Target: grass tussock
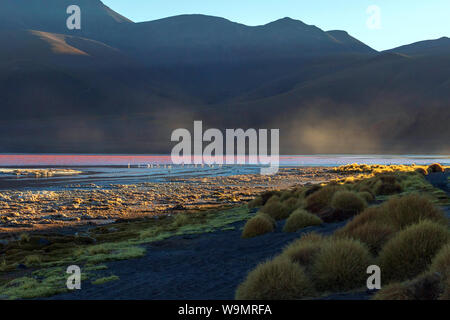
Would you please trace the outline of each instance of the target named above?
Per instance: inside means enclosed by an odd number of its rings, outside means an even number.
[[[395,229],[393,227],[386,224],[378,224],[374,222],[365,222],[361,224],[357,223],[354,226],[350,223],[341,229],[336,231],[335,236],[339,238],[348,238],[360,241],[365,244],[369,247],[371,253],[375,255],[380,252],[382,248],[390,239],[395,233]]]
[[[411,291],[403,283],[397,282],[396,283],[392,283],[386,286],[383,286],[382,289],[377,292],[372,299],[373,300],[413,300],[413,295]]]
[[[401,229],[425,219],[434,221],[445,224],[448,223],[442,211],[435,206],[429,198],[416,194],[411,194],[405,196],[392,198],[384,204],[383,209],[390,223],[396,228]]]
[[[365,245],[358,241],[349,239],[338,239],[333,241],[329,241],[325,243],[317,255],[312,267],[312,272],[316,287],[320,290],[325,291],[345,291],[365,286],[367,277],[366,271],[368,266],[372,264],[372,259],[368,249]]]
[[[342,190],[342,187],[334,185],[324,187],[313,193],[306,198],[306,209],[311,212],[315,213],[319,212],[325,208],[330,206],[333,197],[336,192]]]
[[[428,173],[428,171],[426,169],[422,168],[418,168],[414,170],[416,171],[415,172],[423,175],[427,175]]]
[[[404,190],[399,182],[390,182],[392,181],[386,182],[381,180],[376,184],[375,189],[375,193],[378,195],[391,195],[400,193]]]
[[[295,232],[303,228],[310,226],[314,226],[321,225],[323,222],[319,217],[310,213],[303,209],[297,209],[290,215],[285,224],[283,230],[285,232]]]
[[[353,192],[349,191],[337,191],[333,196],[331,202],[331,207],[338,210],[349,211],[353,211],[359,213],[364,210],[367,206],[367,202],[361,197],[357,194]]]
[[[289,208],[286,204],[281,202],[280,197],[276,196],[272,196],[260,210],[260,211],[265,213],[267,214],[276,220],[282,220],[288,218],[290,213],[291,213],[291,208]]]
[[[424,220],[401,231],[390,240],[384,247],[380,253],[379,258],[379,263],[382,270],[384,281],[400,281],[410,279],[427,270],[430,265],[433,258],[436,254],[450,239],[450,234],[447,227],[431,221]]]
[[[375,196],[369,191],[365,190],[367,191],[361,191],[356,194],[363,199],[368,203],[373,202],[375,200]]]
[[[449,243],[442,248],[433,259],[432,262],[430,270],[432,272],[437,272],[441,274],[444,278],[450,280],[450,243]]]
[[[383,286],[381,290],[376,293],[372,299],[375,300],[437,300],[442,294],[444,290],[442,283],[442,276],[437,273],[424,273],[413,279],[408,281],[392,283],[386,286]]]
[[[281,255],[288,258],[292,261],[301,265],[308,269],[311,266],[315,258],[320,251],[325,242],[329,240],[318,233],[308,233],[297,240],[288,245],[283,251]]]
[[[275,227],[275,223],[274,219],[267,214],[263,213],[260,213],[255,216],[249,220],[247,222],[244,227],[242,234],[242,238],[250,238],[262,235],[268,233],[273,232]]]
[[[300,299],[314,295],[314,289],[312,284],[306,275],[303,269],[300,265],[295,263],[284,257],[280,257],[271,261],[265,262],[259,265],[249,273],[245,280],[237,289],[235,296],[237,300],[285,300]]]
[[[427,171],[429,173],[438,173],[445,172],[445,168],[440,164],[439,163],[435,163],[428,166]]]
[[[263,201],[262,197],[257,197],[252,200],[248,202],[247,207],[250,209],[261,207],[263,205]]]

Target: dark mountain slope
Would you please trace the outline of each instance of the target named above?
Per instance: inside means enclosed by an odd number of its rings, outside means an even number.
[[[217,103],[256,89],[261,86],[285,77],[295,70],[301,70],[309,65],[311,59],[350,55],[372,55],[377,52],[360,42],[352,41],[339,41],[329,34],[314,26],[307,25],[300,21],[286,18],[261,26],[251,27],[229,21],[222,18],[200,15],[183,15],[149,22],[127,25],[110,40],[119,48],[134,57],[150,68],[156,78],[162,82],[175,87],[189,95],[199,97],[206,103]]]
[[[231,116],[225,120],[221,119],[225,127],[247,126],[254,127],[273,127],[282,129],[284,138],[281,142],[285,150],[302,150],[307,153],[312,152],[382,152],[386,150],[393,152],[449,152],[448,136],[450,137],[448,100],[450,102],[450,56],[442,57],[420,57],[414,58],[388,53],[367,60],[344,70],[303,82],[288,92],[262,99],[223,106]]]
[[[372,152],[449,152],[450,55],[446,53],[448,49],[448,39],[419,43],[379,54],[344,31],[325,31],[287,17],[262,26],[250,27],[221,18],[199,15],[185,15],[142,23],[134,23],[116,13],[97,0],[28,0],[5,0],[0,3],[0,89],[0,152],[54,152],[167,153],[171,150],[170,133],[178,127],[191,128],[193,119],[203,120],[206,126],[222,128],[281,128],[281,153]],[[79,4],[82,10],[82,31],[67,31],[65,9],[70,4]]]
[[[393,52],[398,53],[415,56],[421,56],[428,55],[426,56],[437,55],[450,55],[450,39],[447,37],[443,37],[435,40],[430,40],[422,41],[407,45],[395,48],[387,51],[388,52]]]
[[[99,0],[2,0],[0,3],[0,27],[3,29],[31,29],[59,33],[69,33],[75,35],[93,36],[95,38],[113,32],[119,25],[132,23],[130,20],[113,11]],[[82,30],[68,30],[66,26],[66,21],[69,16],[66,11],[70,5],[78,5],[81,9]]]

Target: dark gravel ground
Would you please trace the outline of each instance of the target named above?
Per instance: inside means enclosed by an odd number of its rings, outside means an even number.
[[[319,227],[309,227],[297,233],[282,233],[282,223],[279,223],[277,230],[273,233],[250,239],[241,239],[241,227],[245,224],[241,222],[234,225],[237,229],[229,231],[221,231],[193,236],[177,237],[146,246],[147,252],[145,257],[132,260],[112,262],[107,264],[109,269],[104,271],[105,276],[112,274],[119,276],[120,280],[98,285],[91,285],[87,280],[82,285],[82,289],[73,292],[52,297],[52,299],[179,299],[185,300],[206,299],[233,299],[236,288],[250,271],[259,263],[280,253],[283,247],[306,232],[316,231],[323,234],[329,234],[345,224],[345,222],[324,225]]]

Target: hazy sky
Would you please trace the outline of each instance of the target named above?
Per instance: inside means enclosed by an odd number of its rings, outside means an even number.
[[[377,50],[383,50],[418,41],[439,38],[443,36],[450,36],[450,0],[307,0],[142,0],[101,0],[113,9],[136,22],[148,21],[175,15],[197,13],[224,17],[230,20],[248,25],[261,25],[285,17],[289,17],[300,20],[308,24],[312,24],[326,31],[337,29],[344,30]],[[369,14],[366,9],[374,5],[380,9],[380,19],[376,19],[376,9]],[[370,20],[369,27],[367,22],[370,16],[374,17]]]

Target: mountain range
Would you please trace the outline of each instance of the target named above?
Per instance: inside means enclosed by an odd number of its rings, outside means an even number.
[[[203,120],[204,126],[219,128],[279,128],[282,154],[331,153],[450,153],[450,38],[423,41],[381,52],[375,50],[341,30],[325,31],[297,20],[285,18],[260,26],[251,27],[221,18],[202,15],[183,15],[147,22],[135,23],[95,0],[1,0],[0,8],[0,152],[135,153],[169,153],[173,145],[170,141],[170,133],[177,128],[192,128],[193,120]],[[81,30],[69,30],[66,26],[66,8],[73,3],[81,7]]]

